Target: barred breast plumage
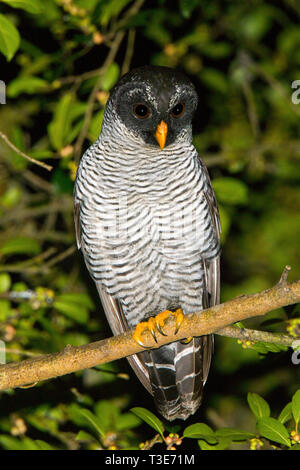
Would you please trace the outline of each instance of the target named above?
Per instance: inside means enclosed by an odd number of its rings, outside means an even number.
[[[113,103],[106,108],[104,124],[99,138],[95,144],[88,149],[82,158],[78,170],[75,187],[75,215],[78,243],[82,250],[88,270],[95,281],[109,322],[115,335],[134,327],[137,323],[166,309],[182,308],[184,314],[196,311],[219,301],[219,220],[214,196],[206,169],[191,142],[191,131],[187,127],[177,134],[177,138],[162,150],[146,143],[142,147],[140,136],[127,127],[115,111]],[[202,394],[202,388],[208,373],[212,348],[212,337],[193,338],[189,344],[175,343],[131,357],[130,362],[141,381],[154,396],[158,409],[167,419],[186,418],[198,408]]]

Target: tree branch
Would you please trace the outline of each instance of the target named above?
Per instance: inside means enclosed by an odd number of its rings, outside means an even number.
[[[259,342],[263,342],[283,345],[286,346],[292,346],[293,342],[295,341],[295,337],[288,335],[280,333],[273,333],[265,331],[256,330],[243,328],[239,328],[234,326],[227,326],[216,332],[222,336],[234,338],[244,341]]]
[[[16,152],[21,156],[30,162],[35,164],[49,171],[50,171],[54,168],[52,166],[48,165],[45,163],[35,159],[26,154],[16,147],[8,138],[4,133],[0,131],[0,137],[10,148]]]
[[[185,316],[177,335],[174,334],[175,319],[167,320],[164,330],[167,336],[158,335],[156,344],[150,332],[143,333],[143,340],[148,348],[157,348],[163,345],[192,336],[199,336],[212,333],[222,334],[222,329],[228,337],[228,328],[224,328],[231,324],[251,317],[263,315],[272,310],[288,305],[294,304],[300,301],[300,280],[288,284],[285,277],[289,269],[287,266],[278,283],[271,288],[260,293],[249,295],[244,295],[219,305],[207,309],[203,311],[193,313]],[[133,330],[124,334],[78,347],[68,345],[63,351],[53,354],[48,354],[16,363],[11,363],[0,366],[0,390],[18,387],[63,375],[109,362],[141,352],[143,348],[139,346],[133,338]],[[234,327],[229,330],[240,331]],[[294,341],[295,337],[289,340]]]

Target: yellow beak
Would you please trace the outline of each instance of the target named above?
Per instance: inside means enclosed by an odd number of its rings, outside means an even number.
[[[167,124],[163,121],[161,121],[158,125],[156,130],[155,137],[161,149],[163,149],[165,145],[167,136],[168,128]]]

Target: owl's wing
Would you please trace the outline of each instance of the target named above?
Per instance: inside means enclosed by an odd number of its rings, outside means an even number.
[[[210,296],[209,307],[219,303],[220,299],[220,257],[218,256],[213,259],[211,262],[205,261],[205,265],[207,273],[206,277],[206,281],[207,289]],[[206,176],[206,188],[204,193],[208,206],[211,215],[211,219],[213,226],[214,234],[216,239],[220,244],[220,239],[221,229],[219,213],[216,199],[214,191],[212,187],[208,171],[205,165],[200,157],[198,156],[202,170]]]
[[[220,257],[219,255],[210,260],[203,259],[205,271],[205,283],[206,287],[203,300],[204,308],[216,305],[220,302]],[[204,195],[206,199],[211,216],[211,219],[216,240],[220,241],[221,227],[219,213],[214,191],[212,187],[209,174],[207,168],[201,158],[198,156],[202,170],[206,176],[206,187],[204,191]],[[205,382],[209,371],[213,349],[213,335],[206,336],[207,344],[205,349],[204,347],[205,356],[203,361],[204,363],[204,384]]]
[[[129,330],[128,325],[121,306],[117,299],[115,299],[104,291],[99,281],[95,283],[100,297],[105,314],[114,335],[119,335]],[[139,379],[147,390],[152,394],[152,389],[149,378],[148,372],[144,364],[140,359],[138,355],[127,356],[127,359]],[[81,236],[80,213],[80,202],[75,199],[74,208],[74,215],[75,231],[78,249],[81,249]]]

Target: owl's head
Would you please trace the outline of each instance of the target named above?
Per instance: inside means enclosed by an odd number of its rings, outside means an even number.
[[[114,116],[113,123],[117,126],[121,122],[128,132],[128,136],[133,135],[141,144],[145,143],[154,147],[161,149],[179,140],[191,140],[192,118],[197,106],[198,98],[194,85],[183,73],[167,67],[153,66],[145,66],[133,70],[122,77],[112,91],[107,106],[107,113]],[[110,118],[110,127],[112,122]]]

